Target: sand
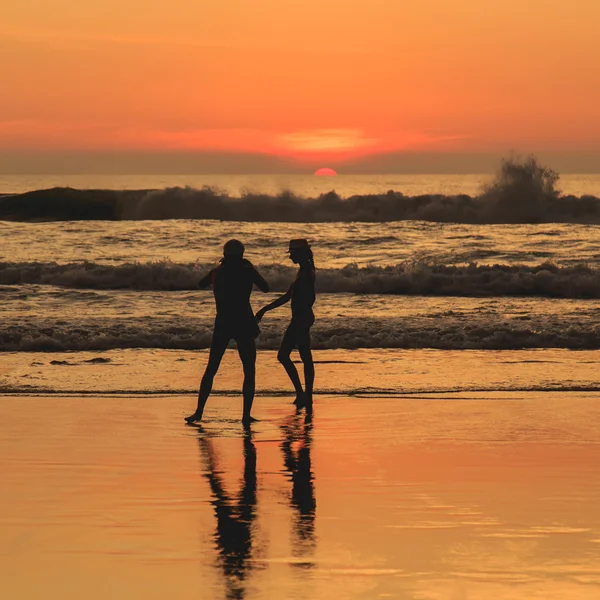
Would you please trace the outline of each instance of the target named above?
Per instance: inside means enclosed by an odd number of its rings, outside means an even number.
[[[241,398],[224,395],[211,398],[203,427],[189,427],[182,422],[194,401],[193,396],[69,395],[0,397],[2,489],[0,500],[0,598],[18,599],[208,599],[231,598],[264,599],[396,598],[403,599],[597,599],[600,593],[600,395],[596,392],[486,392],[317,397],[312,425],[295,415],[288,398],[263,396],[256,399],[255,414],[260,420],[248,436],[236,420],[241,410]]]
[[[559,391],[600,391],[600,350],[574,351],[559,349],[505,350],[441,350],[425,349],[411,350],[374,348],[350,350],[319,350],[314,352],[316,367],[315,389],[318,394],[347,395],[365,394],[396,395],[415,393],[466,391]],[[66,352],[8,352],[0,354],[0,394],[56,393],[102,395],[119,393],[128,394],[196,394],[209,352],[154,349],[125,350]],[[264,395],[290,394],[290,382],[277,360],[275,351],[260,351],[257,362],[257,394]],[[219,394],[238,393],[242,384],[242,372],[236,350],[230,349],[226,353],[214,383],[214,390]]]

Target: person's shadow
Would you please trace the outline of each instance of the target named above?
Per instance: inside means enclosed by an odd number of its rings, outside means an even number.
[[[316,503],[314,485],[314,477],[311,466],[312,427],[310,418],[303,420],[297,413],[281,426],[283,437],[281,448],[284,459],[284,465],[292,484],[292,488],[290,496],[290,505],[294,513],[294,523],[292,535],[292,545],[294,558],[300,559],[295,564],[302,567],[309,568],[314,566],[312,559],[316,544],[315,529]]]
[[[226,588],[226,596],[228,600],[240,600],[244,598],[246,590],[245,583],[250,573],[252,563],[250,559],[253,551],[253,526],[256,515],[257,494],[256,449],[251,437],[251,432],[247,430],[244,437],[244,468],[242,485],[237,497],[230,497],[225,490],[213,441],[210,437],[205,436],[201,428],[199,428],[199,441],[201,453],[204,463],[204,475],[209,482],[213,497],[211,503],[214,508],[217,524],[215,539],[220,564],[223,572]]]

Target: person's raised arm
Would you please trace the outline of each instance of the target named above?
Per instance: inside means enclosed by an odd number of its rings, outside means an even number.
[[[212,270],[200,279],[197,285],[198,289],[205,289],[209,287],[212,283],[213,279],[213,272]]]
[[[255,268],[253,268],[253,282],[261,291],[266,293],[269,292],[269,284]]]

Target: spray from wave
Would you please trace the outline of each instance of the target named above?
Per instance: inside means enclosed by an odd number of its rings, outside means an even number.
[[[80,190],[68,188],[56,188],[0,197],[0,219],[21,221],[197,219],[252,222],[387,222],[409,220],[479,224],[494,223],[544,223],[551,222],[600,224],[600,199],[593,196],[562,196],[557,188],[558,174],[539,164],[535,157],[512,157],[503,161],[495,181],[475,197],[464,195],[432,195],[406,196],[400,191],[389,190],[385,193],[356,195],[345,198],[332,191],[314,198],[306,198],[287,191],[274,195],[247,192],[240,198],[232,197],[219,189],[207,187],[201,189],[176,187],[159,190]]]

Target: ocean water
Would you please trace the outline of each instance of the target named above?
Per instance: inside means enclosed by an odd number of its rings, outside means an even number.
[[[85,220],[0,221],[0,292],[1,296],[0,351],[90,351],[131,348],[204,349],[210,344],[214,305],[211,292],[195,290],[197,279],[220,260],[222,243],[233,236],[244,241],[248,257],[268,279],[275,294],[287,290],[296,270],[286,257],[287,240],[307,236],[313,245],[317,270],[317,299],[313,344],[316,349],[396,348],[479,349],[563,348],[592,350],[600,347],[600,225],[591,222],[509,223],[465,223],[418,220],[295,222],[266,222],[259,213],[256,220],[177,219]],[[352,194],[377,195],[391,188],[409,198],[437,193],[442,200],[476,192],[489,178],[478,176],[431,176],[277,177],[205,177],[141,176],[5,177],[0,180],[0,189],[15,193],[71,184],[80,189],[148,190],[173,185],[216,186],[234,196],[248,188],[273,200],[285,188],[296,197],[311,197],[335,188],[343,202]],[[261,326],[258,348],[277,349],[290,309],[284,308],[269,314]],[[582,197],[600,195],[600,176],[566,176],[561,183],[564,191]],[[255,310],[276,296],[255,292],[252,302]],[[235,201],[240,207],[254,201],[243,196]],[[66,191],[54,191],[53,203]]]
[[[516,167],[516,173],[501,175],[500,184],[491,190],[486,187],[495,178],[481,175],[405,176],[348,176],[326,177],[304,176],[126,176],[0,177],[0,219],[17,221],[90,220],[213,220],[233,222],[351,223],[356,222],[387,223],[410,220],[417,221],[487,224],[555,222],[585,224],[600,224],[600,175],[566,175],[557,189],[559,194],[548,193],[544,178],[533,174],[522,165]]]

